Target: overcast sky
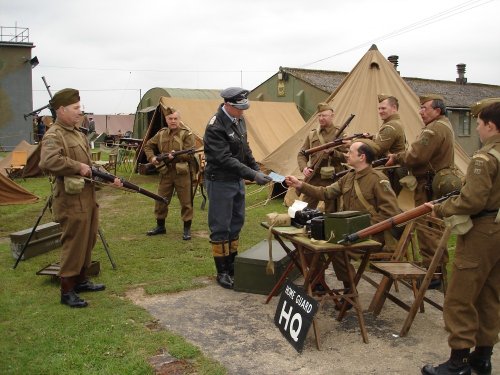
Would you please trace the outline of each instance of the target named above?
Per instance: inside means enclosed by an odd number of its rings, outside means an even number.
[[[0,26],[29,28],[30,41],[35,45],[31,54],[38,57],[40,64],[33,69],[34,109],[47,104],[48,94],[40,77],[45,76],[53,92],[66,87],[79,88],[85,111],[97,114],[135,113],[140,97],[153,87],[219,89],[231,86],[242,86],[251,90],[274,74],[280,66],[341,71],[349,72],[374,42],[383,56],[398,55],[401,76],[453,80],[457,77],[456,64],[467,63],[466,76],[469,82],[500,85],[500,30],[499,26],[500,0],[425,0],[415,1],[393,0],[380,1],[366,0],[154,0],[136,1],[124,0],[0,0]]]

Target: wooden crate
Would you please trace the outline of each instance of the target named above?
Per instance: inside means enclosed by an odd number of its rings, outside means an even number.
[[[29,244],[25,250],[21,260],[31,258],[57,248],[61,246],[61,235],[62,231],[59,223],[53,222],[49,222],[49,223],[38,225],[30,240]],[[34,228],[29,228],[10,234],[11,246],[12,254],[15,259],[17,259],[22,250],[22,249],[33,229]]]

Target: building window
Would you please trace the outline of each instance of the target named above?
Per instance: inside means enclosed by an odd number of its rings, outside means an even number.
[[[471,121],[470,112],[461,112],[463,111],[459,112],[458,132],[458,136],[470,136],[471,134]]]

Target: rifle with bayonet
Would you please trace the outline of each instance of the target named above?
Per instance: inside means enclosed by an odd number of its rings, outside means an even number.
[[[314,175],[318,172],[325,157],[328,156],[327,153],[322,153],[317,159],[315,163],[310,168],[314,170],[313,171],[309,177],[304,178],[304,182],[307,182],[311,180]],[[351,114],[347,120],[345,122],[338,130],[334,135],[334,139],[338,139],[338,138],[344,131],[356,115],[352,114]],[[309,154],[304,153],[309,150],[303,150],[299,151],[305,156],[309,156]],[[317,146],[320,147],[322,146]]]
[[[151,192],[123,179],[106,172],[103,172],[94,167],[91,167],[92,172],[92,176],[95,176],[101,179],[110,182],[114,182],[115,178],[119,178],[123,184],[123,187],[144,195],[148,197],[156,200],[163,203],[167,204],[169,203],[168,199]]]
[[[388,157],[384,157],[373,161],[371,165],[374,168],[378,167],[383,166],[386,164],[389,159]],[[349,169],[335,173],[333,173],[332,178],[335,181],[339,179],[354,169]],[[397,166],[392,166],[395,167]]]
[[[431,212],[433,210],[425,204],[423,204],[412,209],[389,218],[359,231],[348,235],[345,235],[343,239],[337,243],[347,245],[356,241],[366,238],[370,236],[390,229],[398,225],[404,224],[419,217],[423,216]],[[429,202],[435,204],[442,202],[455,195],[460,194],[459,190],[455,190],[437,199]]]

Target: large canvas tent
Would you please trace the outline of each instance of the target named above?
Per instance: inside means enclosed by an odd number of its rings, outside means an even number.
[[[23,170],[23,177],[33,177],[38,176],[42,174],[42,172],[38,165],[40,160],[40,145],[31,145],[23,139],[14,149],[14,151],[22,151],[26,150],[28,154],[27,164]],[[7,176],[5,168],[11,166],[11,153],[8,153],[4,159],[0,160],[0,174]]]
[[[335,124],[340,127],[351,114],[355,114],[354,119],[346,130],[347,134],[364,133],[375,134],[379,129],[381,121],[378,115],[378,94],[386,94],[396,96],[399,102],[399,110],[407,139],[409,143],[413,142],[420,133],[421,129],[424,125],[419,114],[419,98],[399,75],[392,64],[379,52],[374,44],[326,101],[332,105],[335,110]],[[267,168],[284,175],[303,176],[297,165],[297,154],[309,132],[319,126],[317,112],[308,121],[304,127],[282,144],[279,148],[262,160],[262,164]],[[465,174],[470,158],[457,142],[455,142],[455,164]]]
[[[248,139],[256,160],[260,161],[282,144],[290,135],[294,134],[305,125],[294,103],[262,102],[256,102],[252,101],[249,109],[243,113],[247,124]],[[156,108],[144,137],[143,144],[157,133],[162,127],[166,125],[164,117],[161,112],[161,107],[175,107],[181,115],[181,119],[185,126],[192,130],[197,139],[197,146],[201,147],[203,137],[207,124],[221,103],[223,99],[190,99],[167,97],[161,97],[160,102]],[[137,162],[142,163],[146,162],[145,156],[141,149]]]
[[[39,198],[28,191],[7,177],[0,173],[0,205],[20,204],[24,204],[36,202]]]

